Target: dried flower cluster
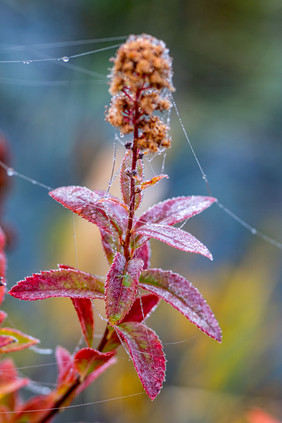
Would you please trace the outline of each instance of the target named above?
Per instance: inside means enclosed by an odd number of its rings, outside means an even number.
[[[161,149],[170,147],[170,139],[168,134],[169,128],[162,120],[159,116],[152,116],[155,111],[167,111],[171,106],[168,96],[169,91],[173,91],[171,61],[168,51],[164,43],[151,36],[144,34],[139,36],[130,36],[125,44],[120,47],[115,58],[111,76],[110,92],[113,96],[111,103],[106,115],[106,120],[114,126],[119,128],[122,134],[134,133],[134,141],[137,148],[141,150],[156,152]]]

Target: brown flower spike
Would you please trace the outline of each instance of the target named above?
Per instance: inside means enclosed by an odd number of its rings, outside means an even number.
[[[111,75],[111,79],[110,92],[113,97],[109,108],[106,114],[106,120],[114,126],[119,128],[122,134],[134,133],[134,142],[136,149],[154,152],[170,147],[170,138],[168,134],[169,128],[167,124],[162,121],[161,117],[152,115],[156,111],[162,112],[169,110],[171,104],[168,98],[169,92],[174,90],[172,83],[172,75],[171,60],[168,50],[163,42],[149,35],[144,34],[137,36],[131,35],[126,42],[119,49],[116,56],[113,60],[114,64]]]

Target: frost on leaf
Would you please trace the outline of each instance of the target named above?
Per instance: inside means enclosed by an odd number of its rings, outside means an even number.
[[[95,276],[75,269],[61,267],[61,269],[45,271],[35,274],[17,283],[10,291],[10,295],[20,299],[29,301],[40,300],[52,297],[88,298],[97,299],[102,299],[104,296],[104,286],[102,281]]]
[[[147,223],[160,223],[166,225],[172,225],[184,220],[186,220],[200,213],[214,203],[216,199],[212,197],[194,196],[190,196],[186,197],[179,197],[168,199],[153,206],[143,213],[137,221],[135,226],[135,230],[141,226]]]
[[[0,348],[0,353],[7,353],[21,350],[32,346],[40,342],[39,340],[31,336],[25,334],[18,330],[11,328],[0,328],[0,337],[5,336],[10,337],[14,339],[14,342],[8,344]]]
[[[130,310],[121,323],[130,322],[138,322],[140,323],[146,320],[157,307],[160,300],[158,296],[151,294],[146,294],[136,298]],[[119,347],[120,343],[120,339],[116,333],[113,328],[109,327],[109,333],[107,337],[107,341],[102,351],[110,351],[115,350]]]
[[[125,342],[129,353],[131,357],[139,378],[148,396],[153,400],[159,393],[162,387],[165,377],[165,357],[160,340],[159,339],[153,330],[140,323],[132,322],[126,322],[118,325],[114,328]]]
[[[127,263],[125,258],[121,253],[117,253],[107,276],[105,287],[106,309],[107,316],[110,324],[114,325],[123,320],[126,315],[129,311],[135,299],[137,292],[139,278],[143,265],[143,261],[140,259],[132,259]]]
[[[121,190],[124,202],[128,207],[130,206],[131,190],[131,177],[130,175],[132,163],[132,150],[127,151],[123,160],[120,175],[120,180]],[[137,160],[136,170],[137,174],[132,176],[135,180],[135,187],[138,188],[143,179],[144,166],[142,160]],[[140,189],[140,192],[135,192],[135,210],[139,207],[142,197],[142,193]]]
[[[151,250],[149,242],[145,242],[141,247],[137,248],[134,252],[133,258],[141,258],[144,263],[143,269],[145,270],[146,269],[150,267]]]
[[[120,245],[118,238],[112,234],[109,233],[101,229],[100,230],[102,244],[108,263],[111,265],[113,261],[115,254],[119,251]]]
[[[124,219],[126,215],[126,211],[116,198],[110,197],[104,198],[102,193],[92,191],[86,187],[72,186],[61,187],[49,192],[49,195],[64,206],[90,222],[96,224],[101,229],[112,234],[113,230],[117,235],[121,236],[124,228]]]
[[[90,348],[92,345],[93,338],[94,332],[94,320],[91,300],[88,298],[72,298],[72,301],[77,313],[81,327],[83,333],[87,344]]]
[[[142,226],[135,232],[140,235],[141,235],[145,238],[140,241],[139,239],[138,243],[142,242],[146,242],[150,238],[154,238],[159,240],[175,248],[182,250],[182,251],[200,254],[205,256],[212,260],[212,256],[208,249],[198,240],[193,236],[189,233],[177,228],[168,225],[152,224],[148,223],[148,224]]]
[[[143,271],[140,277],[140,286],[145,289],[159,296],[178,310],[201,330],[221,343],[221,330],[210,308],[200,293],[190,282],[180,275],[169,271],[165,271],[161,269],[148,269],[150,270]]]

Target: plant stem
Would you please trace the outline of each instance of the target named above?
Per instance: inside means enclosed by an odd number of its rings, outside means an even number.
[[[65,394],[54,403],[53,408],[49,410],[47,414],[41,419],[36,423],[46,423],[62,409],[61,407],[62,405],[69,397],[82,382],[79,376],[69,387]]]
[[[139,99],[141,92],[140,88],[136,93],[135,97],[134,106],[134,113],[133,117],[134,131],[132,151],[132,162],[131,171],[130,194],[130,203],[128,220],[127,227],[126,235],[124,245],[124,255],[127,262],[131,259],[130,253],[130,247],[131,233],[133,224],[135,209],[135,193],[136,195],[135,188],[136,190],[135,184],[135,180],[134,175],[136,172],[138,153],[137,141],[138,139],[138,131],[139,109]]]
[[[107,338],[109,330],[108,327],[108,323],[107,326],[106,326],[104,334],[98,347],[97,348],[98,351],[102,352],[104,347],[107,342]]]

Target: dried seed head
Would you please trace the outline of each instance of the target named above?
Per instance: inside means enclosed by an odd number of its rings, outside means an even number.
[[[113,96],[125,88],[135,92],[146,85],[147,88],[154,88],[159,90],[163,88],[167,88],[172,91],[174,90],[172,83],[172,74],[171,59],[168,50],[163,42],[147,34],[143,34],[138,36],[131,35],[126,42],[119,49],[116,56],[113,60],[115,65],[112,70],[110,92]]]
[[[113,60],[114,64],[111,75],[111,79],[110,92],[113,96],[110,106],[106,114],[106,120],[114,126],[119,128],[122,134],[128,134],[138,127],[138,138],[134,141],[140,150],[147,150],[154,152],[170,146],[170,139],[168,135],[168,126],[163,122],[161,118],[153,115],[155,111],[163,112],[170,109],[171,103],[168,98],[169,91],[173,91],[171,59],[168,50],[163,42],[149,35],[143,34],[138,36],[131,35],[128,39],[119,49],[116,56]]]

